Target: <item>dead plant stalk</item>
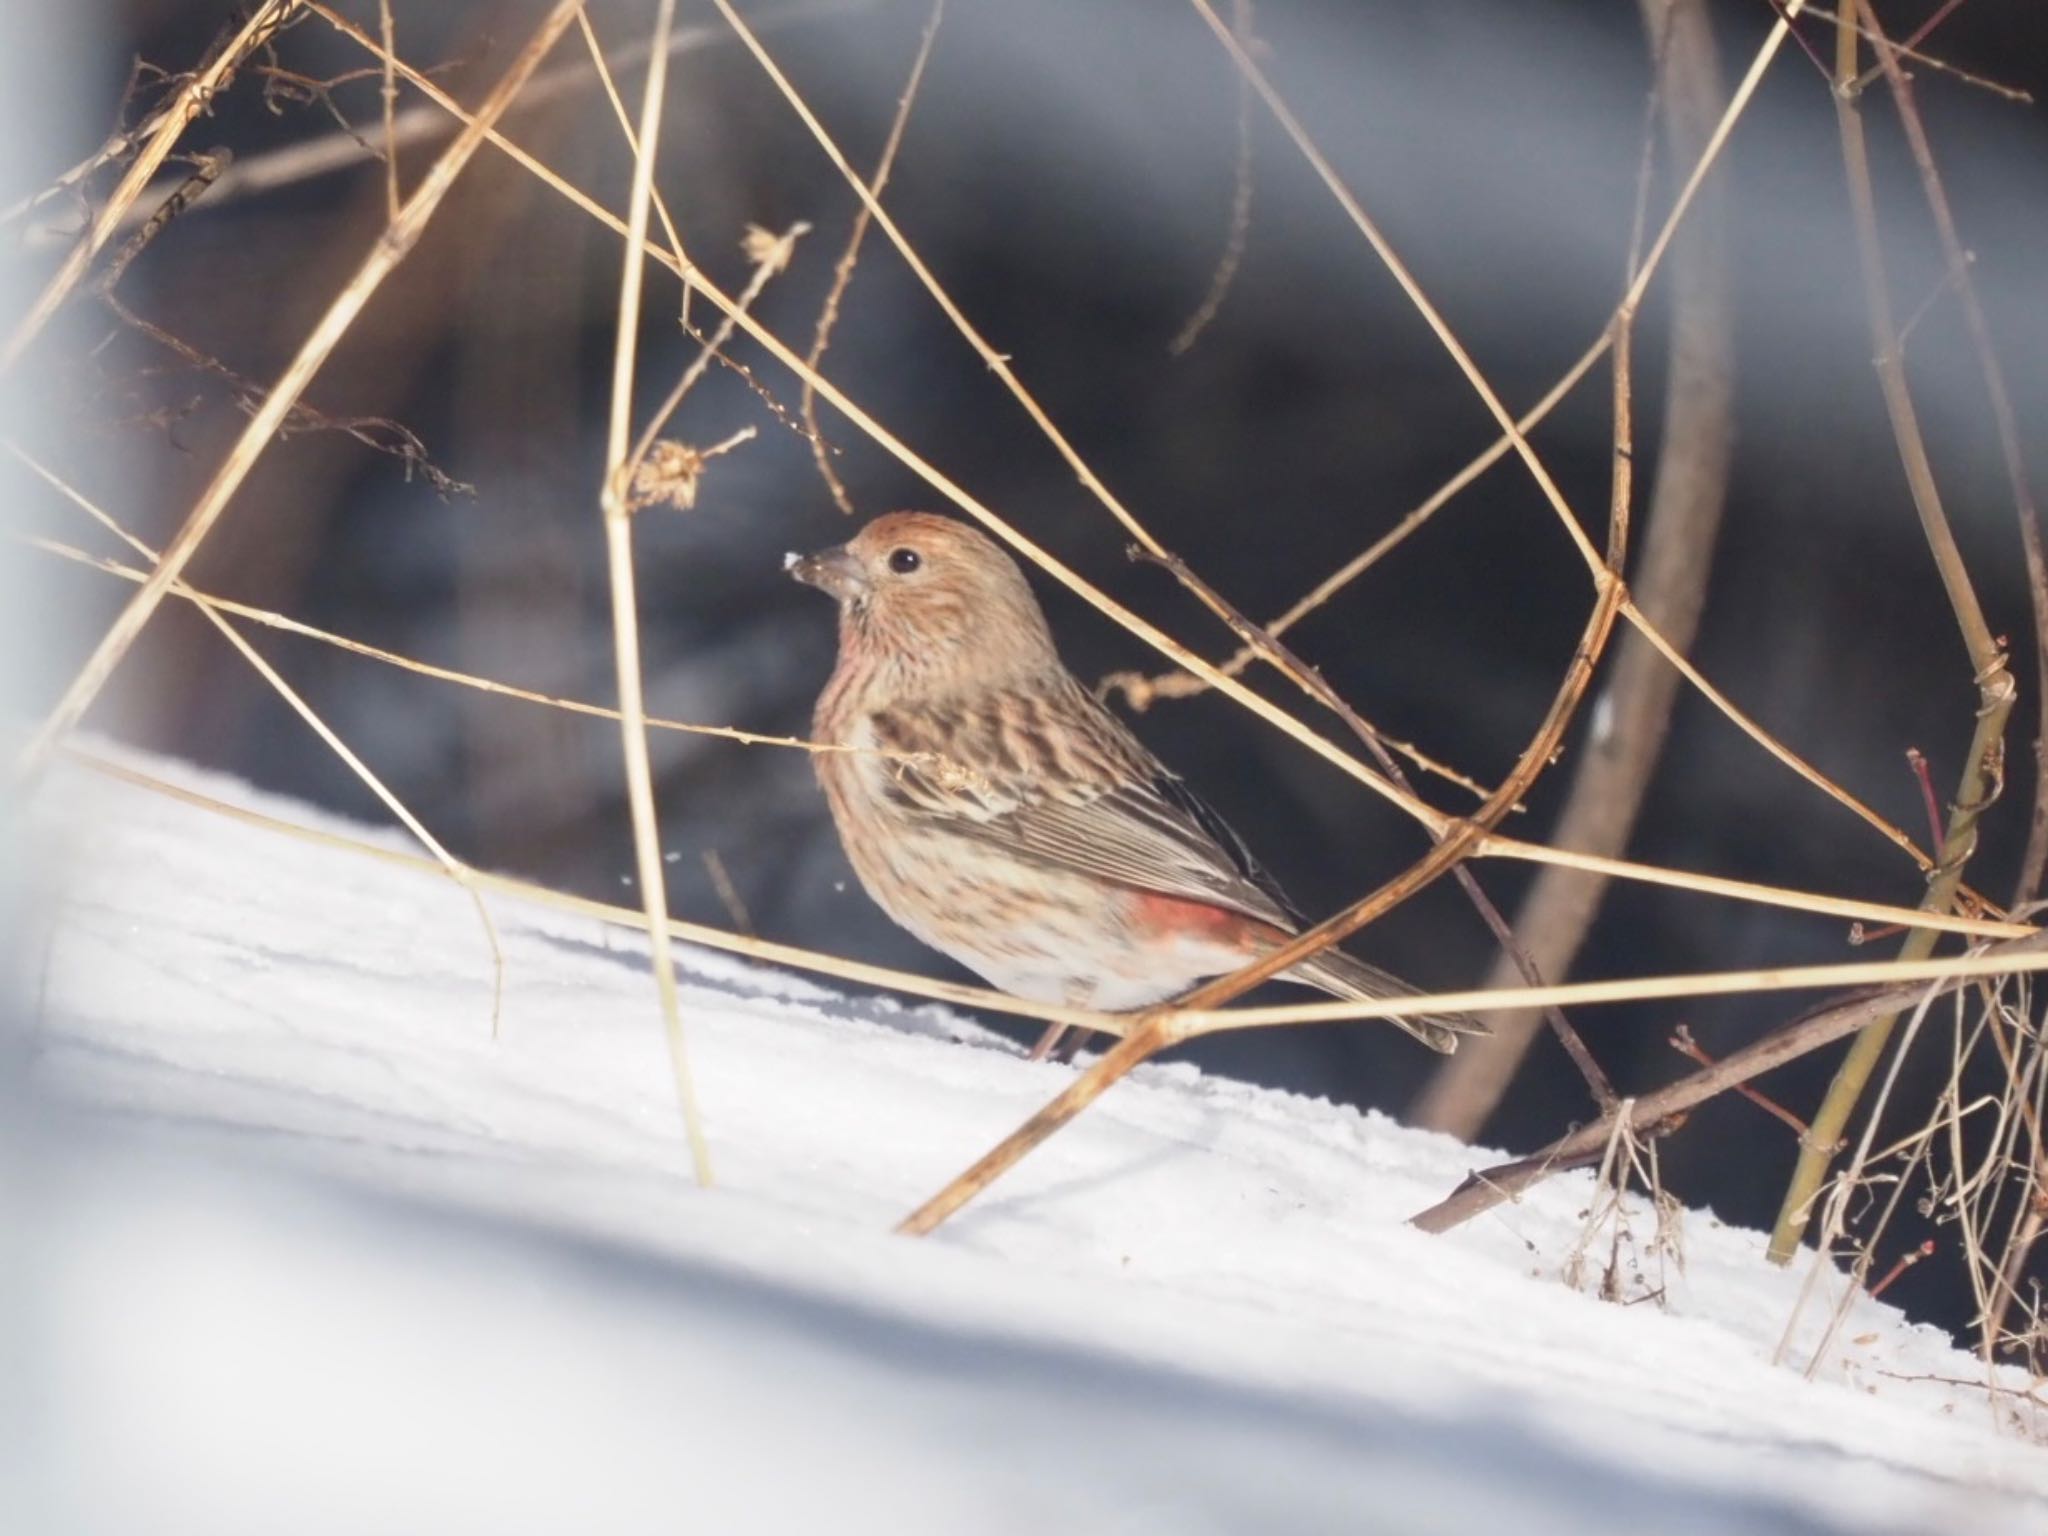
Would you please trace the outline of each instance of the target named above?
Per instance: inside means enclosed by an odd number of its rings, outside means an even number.
[[[632,553],[629,463],[636,354],[645,266],[641,253],[647,236],[675,0],[658,0],[647,80],[644,89],[628,216],[628,243],[620,290],[605,473],[600,494],[612,604],[614,646],[621,715],[621,735],[639,886],[646,910],[652,967],[668,1051],[696,1179],[702,1187],[712,1184],[712,1167],[687,1050],[668,929],[666,886],[648,745]]]
[[[1931,911],[1948,911],[1976,845],[1978,821],[2002,788],[2005,728],[2017,696],[2017,684],[1988,625],[1944,511],[1914,407],[1892,311],[1877,222],[1874,191],[1859,104],[1850,86],[1857,76],[1859,0],[1842,0],[1836,26],[1835,108],[1855,226],[1862,283],[1880,386],[1912,498],[1971,662],[1978,698],[1976,722],[1946,830],[1941,861],[1930,879],[1922,907]],[[1804,1140],[1771,1237],[1769,1258],[1784,1265],[1796,1252],[1838,1141],[1891,1037],[1896,1015],[1878,1020],[1861,1033],[1842,1062]],[[1899,958],[1914,961],[1932,953],[1937,934],[1920,926],[1907,934]]]

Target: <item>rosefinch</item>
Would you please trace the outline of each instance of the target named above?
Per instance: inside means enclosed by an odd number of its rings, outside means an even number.
[[[865,890],[897,923],[1004,991],[1027,999],[1118,1012],[1151,1006],[1269,952],[1301,929],[1304,920],[1228,827],[1063,667],[1038,604],[1014,560],[978,530],[934,514],[896,513],[874,520],[847,544],[785,562],[792,575],[839,600],[838,663],[816,706],[815,737],[857,751],[814,754],[814,763],[846,852]],[[1336,949],[1325,949],[1284,975],[1346,1000],[1412,994],[1403,982]],[[1435,1050],[1448,1052],[1478,1024],[1461,1016],[1393,1020]],[[1033,1054],[1044,1055],[1061,1033],[1055,1025]]]

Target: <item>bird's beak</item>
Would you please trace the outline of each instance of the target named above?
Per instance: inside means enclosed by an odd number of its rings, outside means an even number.
[[[859,561],[846,546],[840,545],[809,555],[787,554],[784,562],[785,568],[795,580],[815,587],[844,602],[866,596],[869,583]]]

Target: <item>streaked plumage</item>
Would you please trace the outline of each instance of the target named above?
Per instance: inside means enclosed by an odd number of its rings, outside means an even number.
[[[1014,996],[1118,1012],[1154,1005],[1268,951],[1304,926],[1301,915],[1227,827],[1061,664],[1040,608],[1013,559],[974,528],[933,514],[897,513],[875,520],[847,545],[788,562],[793,575],[839,599],[839,662],[816,707],[815,737],[857,750],[813,757],[839,833],[864,889],[903,927]],[[1381,997],[1413,991],[1395,978],[1333,948],[1285,975],[1342,998]],[[1478,1025],[1463,1017],[1396,1021],[1432,1047],[1447,1052]]]

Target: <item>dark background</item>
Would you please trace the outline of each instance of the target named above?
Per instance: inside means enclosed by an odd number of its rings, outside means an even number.
[[[1270,617],[1428,494],[1494,436],[1482,406],[1292,147],[1257,113],[1253,214],[1243,266],[1213,326],[1185,358],[1167,345],[1205,293],[1228,227],[1237,132],[1234,79],[1213,38],[1180,0],[951,0],[887,203],[932,267],[1101,475],[1153,530],[1252,616]],[[472,494],[446,495],[339,434],[301,434],[268,452],[192,571],[198,585],[390,648],[528,687],[609,703],[614,691],[597,497],[619,262],[617,241],[499,156],[484,152],[308,396],[328,413],[399,419]],[[1763,724],[1924,842],[1909,746],[1952,788],[1976,707],[1969,666],[1914,516],[1872,370],[1831,103],[1819,70],[1788,44],[1725,158],[1738,365],[1735,468],[1696,661]],[[1515,410],[1532,403],[1598,334],[1620,291],[1650,67],[1636,8],[1508,0],[1264,0],[1255,17],[1274,78]],[[1581,564],[1526,474],[1510,458],[1293,636],[1298,648],[1375,722],[1489,783],[1505,772],[1551,699],[1592,598]],[[711,467],[695,511],[644,517],[636,533],[653,713],[800,735],[834,651],[829,608],[780,574],[780,554],[846,537],[807,449],[732,372],[717,368],[683,413],[681,435],[705,445],[750,422],[761,436]],[[264,650],[459,857],[616,900],[631,870],[614,727],[419,679],[308,643],[261,635]],[[871,237],[825,371],[915,448],[1117,597],[1217,658],[1231,641],[1163,572],[1125,562],[1122,537],[877,237]],[[962,974],[893,928],[852,883],[802,754],[657,733],[653,741],[676,914],[729,926],[701,859],[716,849],[763,935],[936,974]],[[188,214],[139,260],[121,291],[136,309],[251,379],[273,378],[382,225],[382,172],[371,165]],[[855,201],[749,57],[725,39],[677,60],[658,178],[691,248],[730,292],[744,283],[743,227],[817,226],[756,311],[783,338],[806,342]],[[1912,904],[1921,882],[1901,856],[1685,695],[1629,855],[1658,864]],[[1414,826],[1224,699],[1157,706],[1138,729],[1238,826],[1311,913],[1334,911],[1422,851]],[[44,345],[52,391],[82,432],[73,477],[157,541],[176,525],[242,421],[225,386],[85,305]],[[1921,69],[1920,97],[2036,461],[2048,384],[2048,127],[2041,110]],[[2013,887],[2031,794],[2036,692],[2016,525],[1958,306],[1936,295],[1911,335],[1911,377],[1950,513],[1994,630],[2013,638],[2024,695],[2010,740],[2012,786],[1986,823],[1971,883],[2001,899]],[[376,822],[387,818],[353,777],[194,616],[168,605],[94,719],[126,736]],[[1849,959],[1841,924],[1638,885],[1612,891],[1575,975],[1596,977]],[[773,50],[859,167],[877,154],[927,10],[889,0],[857,8],[751,6]],[[1400,1113],[1433,1063],[1391,1030],[1353,1026],[1221,1038],[1192,1052],[1218,1069]],[[1733,1097],[1707,1106],[1663,1151],[1669,1184],[1732,1221],[1768,1225],[1795,1152],[1789,1135]],[[1584,1011],[1576,1022],[1624,1090],[1648,1089],[1685,1067],[1663,1042],[1681,1018],[1719,1055],[1800,1006],[1766,997]],[[398,1],[400,50],[474,103],[541,12],[535,0]],[[86,120],[113,125],[132,59],[189,68],[222,25],[221,5],[152,0],[104,10],[75,35],[102,93]],[[1492,941],[1448,885],[1376,925],[1357,947],[1421,984],[1476,983]],[[628,161],[603,98],[588,88],[508,118],[508,132],[609,207],[624,208]],[[1882,90],[1867,105],[1897,311],[1910,316],[1938,289],[1940,258]],[[1927,45],[1943,59],[2027,91],[2048,88],[2048,23],[2036,7],[1972,0]],[[1535,438],[1598,542],[1608,493],[1609,404],[1603,367]],[[252,155],[334,131],[325,103],[268,99],[252,73],[190,138]],[[1529,1148],[1589,1111],[1574,1071],[1546,1038],[1485,1134],[1491,1144]],[[124,595],[103,576],[53,566],[36,574],[61,622],[48,676],[63,677]],[[824,407],[821,422],[862,515],[935,498]],[[1053,625],[1083,678],[1155,660],[1077,601],[1046,590]],[[1638,508],[1655,458],[1665,316],[1653,288],[1638,348]],[[642,397],[654,397],[693,354],[672,323],[677,284],[651,274]],[[361,69],[368,58],[314,19],[280,41],[276,63],[315,78]],[[1917,1315],[1966,1323],[1960,1266],[1924,1264],[1889,1293]],[[1762,0],[1710,7],[1731,86],[1772,20]],[[1827,1053],[1774,1074],[1769,1091],[1806,1113],[1833,1067]],[[613,48],[645,36],[645,0],[596,0],[591,14]],[[1570,749],[1512,830],[1540,836],[1569,782]],[[376,120],[376,80],[337,84],[328,101],[352,123]],[[744,341],[733,350],[788,408],[796,386]],[[1932,0],[1892,0],[1879,13],[1896,39],[1933,11]],[[1489,865],[1482,881],[1509,911],[1532,871]],[[102,547],[56,506],[46,531]],[[401,157],[410,187],[445,140]],[[52,175],[91,145],[47,145]],[[1660,157],[1653,210],[1675,191]]]

